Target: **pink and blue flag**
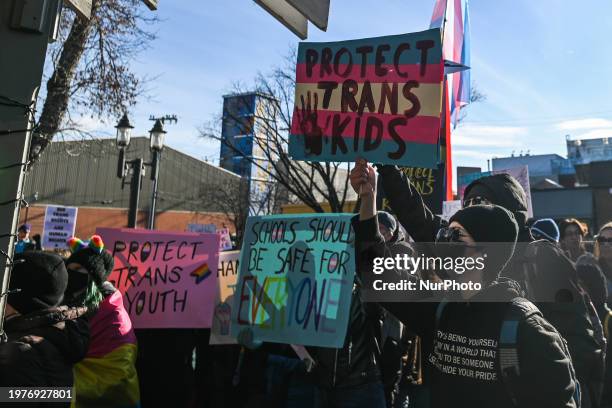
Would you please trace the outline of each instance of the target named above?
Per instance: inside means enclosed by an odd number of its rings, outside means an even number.
[[[445,61],[445,72],[447,79],[451,117],[453,128],[457,125],[461,108],[469,103],[470,93],[470,39],[469,6],[468,0],[436,0],[431,21],[430,28],[440,28],[443,33],[443,57]]]

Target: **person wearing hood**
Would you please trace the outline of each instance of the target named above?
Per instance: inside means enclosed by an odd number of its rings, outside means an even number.
[[[450,220],[450,224],[438,233],[435,245],[437,253],[455,257],[482,257],[484,249],[481,243],[499,243],[486,251],[492,255],[487,258],[486,268],[463,273],[458,280],[481,284],[482,289],[462,290],[453,301],[407,302],[381,302],[380,305],[421,336],[424,342],[430,342],[427,366],[431,408],[439,408],[452,406],[471,407],[532,407],[545,408],[576,407],[576,382],[573,375],[573,367],[566,343],[554,327],[544,319],[535,305],[520,296],[520,287],[512,280],[500,278],[499,274],[512,257],[520,229],[514,214],[498,205],[475,203],[459,211]],[[362,203],[359,227],[355,230],[357,242],[372,246],[385,240],[378,231],[375,202],[370,194],[361,195]],[[351,175],[351,182],[355,191],[376,191],[376,175],[373,167],[357,165]],[[507,322],[514,322],[515,332],[504,330]],[[515,339],[514,347],[508,347],[510,337]],[[451,244],[453,252],[446,251]]]
[[[603,355],[601,346],[594,337],[595,328],[590,316],[590,306],[578,281],[574,265],[558,246],[545,241],[535,241],[527,224],[527,199],[524,191],[518,180],[507,174],[495,174],[475,180],[466,187],[462,203],[464,208],[479,204],[496,204],[513,213],[519,229],[516,250],[500,275],[517,281],[526,297],[536,303],[543,315],[561,334],[568,343],[578,378],[586,390],[590,388],[587,384],[593,373],[599,372]],[[379,166],[382,185],[390,205],[400,222],[417,242],[429,243],[434,241],[437,233],[446,223],[439,216],[433,215],[424,203],[420,195],[405,175],[395,166]],[[583,408],[589,406],[589,393],[583,393]]]
[[[68,304],[87,307],[91,334],[91,340],[85,359],[77,364],[74,369],[75,379],[73,407],[120,407],[127,408],[140,406],[139,384],[135,366],[137,351],[137,342],[129,316],[124,307],[122,294],[107,279],[113,269],[114,261],[112,256],[105,248],[101,237],[95,234],[87,242],[74,237],[67,241],[72,254],[66,261],[68,273],[68,283],[66,291],[66,300]]]
[[[15,256],[10,279],[9,293],[6,306],[4,327],[7,338],[0,346],[0,386],[7,387],[73,387],[73,366],[85,357],[89,341],[89,332],[87,322],[81,317],[86,313],[86,308],[72,308],[64,305],[64,293],[68,280],[68,275],[62,258],[54,254],[33,251],[29,251]]]

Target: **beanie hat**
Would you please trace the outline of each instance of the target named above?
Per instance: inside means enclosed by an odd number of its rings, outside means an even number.
[[[468,199],[480,196],[486,199],[493,204],[503,207],[513,213],[520,229],[524,226],[527,220],[527,200],[525,192],[519,182],[513,177],[505,173],[501,173],[483,177],[474,181],[467,186],[464,192],[464,201]]]
[[[514,216],[510,211],[498,205],[476,205],[464,208],[458,211],[450,218],[449,223],[456,222],[462,225],[477,243],[500,243],[500,244],[488,246],[486,250],[488,256],[485,271],[485,281],[489,282],[495,279],[513,255],[519,230],[519,228]]]
[[[534,238],[539,239],[546,239],[554,243],[558,243],[560,235],[559,230],[555,221],[549,218],[543,218],[535,221],[531,227],[531,231]]]
[[[476,205],[464,208],[458,211],[450,218],[449,223],[455,221],[462,225],[473,238],[478,242],[505,242],[512,243],[516,241],[518,233],[518,226],[512,213],[506,209],[498,205]]]
[[[18,231],[30,232],[31,230],[31,224],[27,223],[26,223],[19,226]]]
[[[19,291],[8,295],[7,302],[21,314],[25,314],[57,306],[62,302],[68,279],[68,274],[63,259],[56,254],[34,251],[29,251],[15,256],[15,261],[10,278],[10,290],[20,289]]]
[[[389,213],[385,211],[378,211],[377,216],[378,222],[386,227],[392,235],[394,234],[397,227],[397,223],[394,217]]]
[[[94,235],[86,242],[74,237],[70,238],[68,242],[72,255],[66,261],[66,265],[73,263],[81,264],[88,272],[91,277],[98,287],[102,285],[112,271],[114,264],[114,260],[111,254],[105,249],[102,239],[99,235]]]

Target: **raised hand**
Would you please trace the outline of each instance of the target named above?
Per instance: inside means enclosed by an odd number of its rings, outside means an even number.
[[[322,153],[323,145],[324,130],[329,126],[330,117],[328,117],[322,129],[318,122],[318,97],[317,93],[314,93],[313,100],[313,104],[311,100],[311,92],[307,91],[306,103],[303,95],[300,95],[301,103],[301,110],[297,108],[297,119],[299,123],[300,129],[305,138],[305,149],[307,155],[319,155]]]
[[[349,178],[352,187],[357,194],[363,197],[365,195],[369,195],[373,196],[376,191],[376,187],[377,175],[376,171],[365,159],[359,158],[356,162],[355,167],[351,170]]]

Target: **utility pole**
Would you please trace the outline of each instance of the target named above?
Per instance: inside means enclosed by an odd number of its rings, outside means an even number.
[[[34,123],[34,107],[41,83],[45,58],[48,42],[54,40],[57,34],[62,4],[60,0],[40,0],[34,1],[12,0],[1,0],[0,5],[0,72],[0,145],[2,149],[0,153],[0,252],[0,280],[2,287],[0,293],[0,335],[3,331],[3,320],[15,242],[19,210],[25,202],[23,198],[23,187],[29,158],[28,154]]]
[[[139,203],[139,197],[142,184],[142,173],[144,162],[143,158],[138,158],[130,161],[132,176],[130,183],[130,193],[128,217],[128,228],[137,228],[137,218]]]

